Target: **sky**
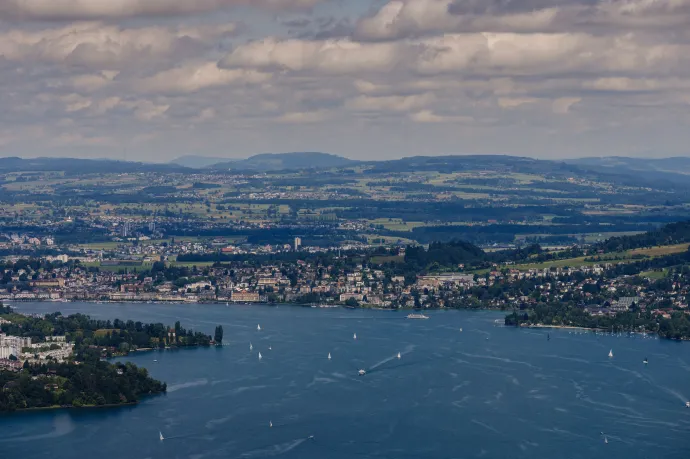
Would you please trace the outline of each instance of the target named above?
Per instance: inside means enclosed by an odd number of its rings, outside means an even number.
[[[58,156],[166,162],[184,154],[238,159],[265,152],[321,151],[358,159],[388,159],[417,155],[474,154],[508,154],[551,159],[609,155],[659,157],[690,155],[690,0],[54,0],[0,0],[0,156]]]

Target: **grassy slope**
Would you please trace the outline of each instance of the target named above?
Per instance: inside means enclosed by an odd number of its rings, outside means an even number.
[[[636,256],[641,256],[651,258],[683,252],[688,250],[689,244],[685,243],[674,245],[653,247],[651,248],[637,249],[601,255],[601,261],[585,261],[585,257],[580,257],[539,263],[515,265],[514,268],[524,271],[531,269],[543,269],[553,267],[577,267],[585,265],[594,265],[609,262],[614,263],[629,260]]]

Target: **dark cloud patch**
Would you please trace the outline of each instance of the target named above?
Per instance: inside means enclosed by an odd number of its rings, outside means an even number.
[[[555,8],[571,6],[594,6],[602,1],[598,0],[456,0],[448,6],[448,13],[455,15],[475,15],[498,14],[506,14],[525,13],[548,8]]]
[[[292,18],[294,19],[289,19],[281,21],[281,24],[287,27],[294,29],[302,29],[308,27],[312,24],[311,20],[307,18]]]
[[[349,18],[322,17],[316,19],[316,30],[304,34],[303,38],[308,38],[320,40],[348,37],[353,34],[355,26]]]

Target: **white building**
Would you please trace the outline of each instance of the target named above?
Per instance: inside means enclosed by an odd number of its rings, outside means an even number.
[[[49,342],[66,342],[66,336],[62,335],[60,336],[46,336],[46,341]]]
[[[17,356],[17,352],[16,349],[8,346],[0,346],[0,359],[7,359],[12,355]]]
[[[20,358],[23,348],[31,346],[31,338],[27,338],[5,335],[4,333],[0,333],[0,359],[8,359],[12,355]]]

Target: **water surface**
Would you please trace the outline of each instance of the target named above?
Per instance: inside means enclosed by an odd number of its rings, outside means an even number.
[[[690,399],[690,360],[688,343],[557,330],[519,330],[494,325],[504,315],[488,312],[432,312],[430,320],[405,320],[404,313],[362,310],[327,310],[282,306],[166,305],[25,303],[18,305],[23,312],[84,312],[96,318],[115,318],[175,323],[211,334],[217,324],[223,325],[227,347],[138,353],[125,358],[148,369],[154,377],[168,382],[168,395],[147,399],[136,407],[27,413],[0,417],[0,449],[2,457],[43,458],[257,458],[272,457],[308,459],[371,458],[685,458],[690,457],[690,410],[683,405]],[[368,370],[366,377],[356,375],[360,367]],[[162,442],[158,439],[159,430],[168,438]],[[611,348],[615,358],[606,357]]]

